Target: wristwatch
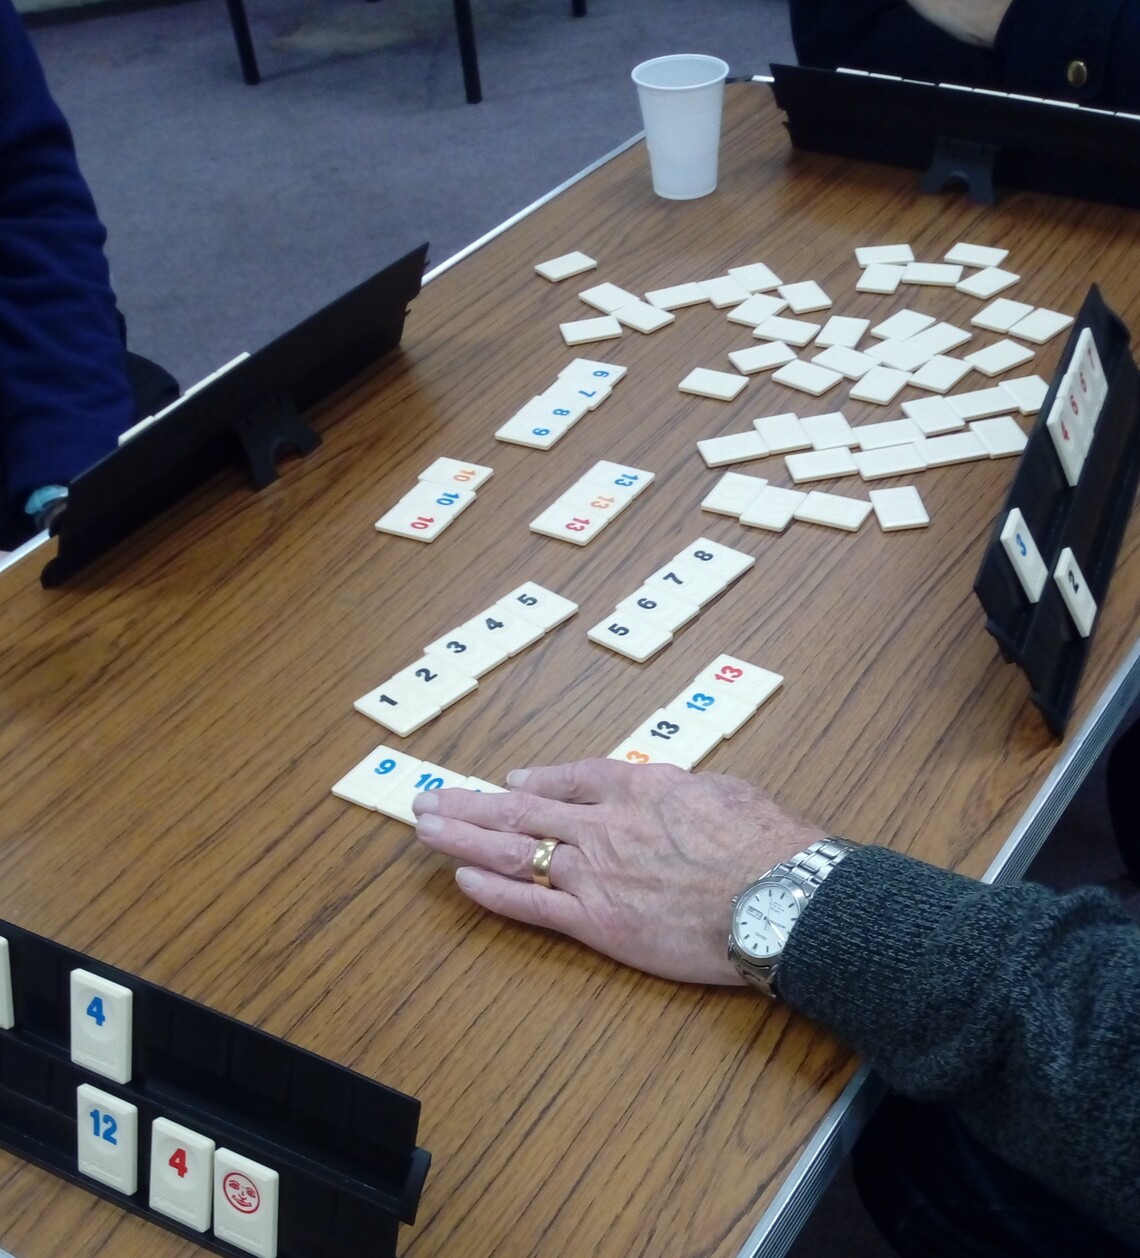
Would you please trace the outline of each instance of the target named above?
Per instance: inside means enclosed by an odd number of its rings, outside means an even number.
[[[817,841],[789,860],[776,865],[734,898],[728,945],[728,956],[745,980],[769,997],[777,997],[776,975],[789,934],[809,901],[823,881],[856,845],[840,838],[832,837]]]

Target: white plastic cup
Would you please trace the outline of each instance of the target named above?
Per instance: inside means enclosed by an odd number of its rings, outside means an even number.
[[[638,64],[631,73],[637,87],[647,142],[654,191],[663,198],[683,200],[703,197],[717,188],[719,145],[725,80],[730,67],[721,59],[708,55],[682,54],[660,57]]]

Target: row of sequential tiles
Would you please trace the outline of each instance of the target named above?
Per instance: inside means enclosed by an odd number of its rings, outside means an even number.
[[[426,645],[420,658],[354,702],[354,708],[400,736],[408,735],[476,688],[480,677],[529,646],[576,613],[579,605],[533,582],[526,582],[479,614]]]
[[[583,358],[576,358],[560,371],[554,385],[531,399],[494,433],[495,438],[503,442],[547,451],[588,412],[595,409],[610,396],[613,388],[627,373],[626,367]]]
[[[727,655],[720,655],[706,668],[672,701],[656,711],[609,754],[608,758],[636,764],[668,763],[686,770],[692,769],[724,739],[733,736],[780,686],[785,679],[779,674]]]
[[[645,662],[672,641],[674,632],[698,615],[702,608],[755,564],[755,557],[702,537],[681,551],[655,572],[635,591],[617,604],[615,611],[588,631],[589,640],[637,662]]]
[[[1019,508],[1012,508],[1008,514],[1000,534],[1002,546],[1031,604],[1040,601],[1048,578],[1048,569],[1035,539]],[[1098,609],[1082,570],[1071,548],[1064,546],[1059,555],[1053,573],[1054,581],[1081,636],[1087,638],[1090,634]]]
[[[1091,329],[1085,326],[1081,331],[1068,368],[1054,399],[1046,424],[1069,485],[1076,486],[1092,443],[1093,436],[1108,393],[1108,384]]]
[[[446,457],[439,457],[418,476],[416,486],[376,522],[375,527],[378,531],[430,543],[475,500],[476,492],[493,474],[493,468]]]
[[[277,1171],[226,1149],[216,1149],[214,1140],[162,1117],[152,1124],[149,1208],[203,1233],[213,1224],[215,1235],[252,1254],[273,1258],[277,1249]],[[69,996],[70,1054],[73,1064],[125,1086],[132,1079],[133,993],[130,988],[78,967],[71,971]],[[138,1111],[135,1105],[89,1083],[77,1087],[77,1164],[79,1172],[129,1197],[138,1191]],[[0,936],[0,1031],[16,1027],[10,954],[7,940]]]
[[[347,801],[411,825],[417,821],[410,805],[420,792],[458,787],[485,793],[504,792],[505,788],[477,777],[460,774],[430,762],[420,760],[406,753],[381,745],[375,749],[332,787],[332,793]]]
[[[581,546],[588,543],[612,520],[652,483],[656,473],[604,460],[597,463],[529,524],[532,532]]]

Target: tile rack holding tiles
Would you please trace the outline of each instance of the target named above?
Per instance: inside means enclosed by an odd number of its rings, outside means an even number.
[[[1086,658],[1096,610],[1105,596],[1140,478],[1140,374],[1131,356],[1129,331],[1107,306],[1094,285],[1076,321],[1001,512],[973,587],[987,614],[987,629],[997,640],[1006,659],[1018,663],[1030,680],[1033,698],[1054,734],[1062,735]],[[1081,381],[1090,385],[1087,373],[1081,377],[1085,331],[1090,332],[1107,390],[1087,408],[1079,395]],[[1090,414],[1085,449],[1068,454]],[[1080,410],[1075,431],[1065,405]],[[1071,380],[1079,394],[1069,397]]]
[[[183,997],[7,922],[0,921],[0,1145],[204,1248],[233,1257],[280,1254],[282,1258],[328,1258],[351,1253],[395,1257],[400,1223],[413,1223],[431,1155],[416,1145],[419,1101]]]

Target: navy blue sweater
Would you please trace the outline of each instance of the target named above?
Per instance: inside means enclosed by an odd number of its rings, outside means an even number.
[[[0,545],[12,545],[32,530],[23,509],[28,493],[46,484],[65,484],[115,446],[117,436],[134,421],[134,406],[125,371],[125,353],[103,248],[105,236],[89,190],[78,169],[69,128],[50,95],[41,68],[11,0],[0,0],[0,432],[3,481],[0,503]]]
[[[953,82],[1063,99],[1110,109],[1140,111],[1140,0],[1013,0],[1002,22],[993,51],[960,42],[925,20],[903,0],[790,0],[792,34],[800,63],[831,68],[841,65],[939,82]],[[1069,64],[1079,59],[1087,70],[1087,81],[1078,89],[1068,81]]]

